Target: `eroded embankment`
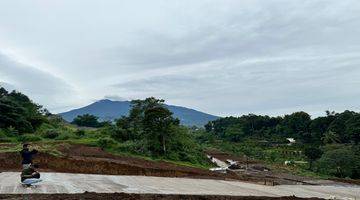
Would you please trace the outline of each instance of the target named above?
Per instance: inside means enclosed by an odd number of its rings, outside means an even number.
[[[229,174],[221,174],[210,172],[206,170],[191,167],[179,166],[169,163],[143,160],[136,158],[133,159],[129,157],[120,158],[112,157],[102,158],[76,155],[70,156],[59,157],[44,153],[40,153],[35,157],[34,162],[40,164],[40,171],[49,171],[73,173],[101,174],[118,175],[143,175],[150,176],[173,177],[188,177],[201,178],[224,179],[237,179],[237,176]],[[21,167],[20,163],[21,161],[19,153],[13,152],[9,153],[0,153],[0,171],[19,171]]]

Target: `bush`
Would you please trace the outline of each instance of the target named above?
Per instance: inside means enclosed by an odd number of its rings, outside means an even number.
[[[5,130],[4,132],[1,128],[0,130],[0,138],[6,138],[7,136],[5,132]]]
[[[11,139],[9,138],[8,137],[5,132],[5,130],[4,132],[1,128],[0,130],[0,142],[11,142]]]
[[[335,176],[343,178],[346,177],[355,178],[359,178],[360,166],[360,157],[355,153],[351,147],[343,146],[344,147],[333,149],[331,149],[325,152],[321,158],[319,159],[317,163],[318,171],[324,174],[332,175]]]
[[[36,135],[30,134],[26,134],[19,136],[17,139],[18,141],[23,142],[31,142],[38,141],[42,140],[42,138]]]
[[[98,146],[102,149],[108,148],[109,147],[116,143],[113,139],[106,137],[108,138],[100,138],[97,143]]]
[[[57,140],[67,140],[72,138],[76,138],[78,137],[73,134],[74,133],[68,132],[62,132],[59,136],[54,139]]]
[[[11,136],[11,137],[19,135],[19,131],[17,130],[12,126],[8,127],[5,131],[5,133],[7,136]]]
[[[116,150],[120,152],[125,152],[139,154],[146,155],[150,156],[150,153],[147,151],[145,141],[143,140],[135,140],[137,141],[128,140],[128,141],[120,143],[117,145]]]
[[[83,137],[85,135],[85,131],[81,129],[79,129],[75,131],[75,135],[79,137]]]
[[[41,135],[43,138],[54,139],[60,135],[60,131],[59,131],[55,129],[52,129],[44,131]]]

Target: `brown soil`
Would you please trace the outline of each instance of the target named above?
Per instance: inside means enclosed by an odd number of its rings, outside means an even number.
[[[169,195],[147,194],[137,194],[115,193],[111,194],[89,193],[84,193],[82,194],[40,194],[6,195],[0,195],[0,200],[21,200],[25,199],[30,200],[81,200],[106,199],[111,200],[138,200],[136,199],[145,200],[204,200],[301,200],[305,198],[291,197],[243,197],[225,196],[205,195],[199,196],[201,195]],[[310,200],[321,200],[318,198],[307,198]]]
[[[177,165],[172,163],[161,161],[154,161],[127,156],[112,155],[97,147],[91,147],[83,145],[56,144],[59,151],[65,156],[59,157],[44,153],[37,154],[33,162],[40,164],[40,171],[62,172],[71,173],[105,174],[114,175],[143,175],[148,176],[171,177],[203,178],[229,180],[239,180],[262,184],[274,185],[281,184],[312,184],[311,182],[307,182],[308,178],[296,176],[288,174],[271,171],[265,172],[254,171],[238,172],[230,171],[225,174],[209,171],[209,170]],[[21,171],[21,159],[19,153],[11,152],[13,153],[0,153],[0,171]],[[236,156],[213,150],[206,152],[207,154],[224,161],[228,159],[235,160],[242,164],[246,163],[246,159],[240,156]],[[337,179],[333,181],[352,183],[350,184],[359,184],[359,181]],[[254,165],[262,164],[258,161],[250,160],[247,164]]]
[[[73,173],[103,174],[116,175],[143,175],[150,176],[173,177],[209,178],[214,179],[239,179],[239,177],[234,174],[221,174],[198,168],[176,165],[168,162],[160,161],[152,161],[139,158],[112,155],[103,151],[99,148],[95,147],[90,147],[82,145],[63,145],[58,149],[66,156],[58,157],[44,153],[40,153],[34,157],[34,163],[38,163],[40,166],[40,171],[49,171]],[[19,171],[21,168],[20,161],[21,159],[19,154],[14,152],[10,153],[0,153],[0,171]]]
[[[300,184],[313,185],[312,178],[303,177],[275,171],[265,171],[257,170],[256,168],[260,169],[266,167],[261,161],[246,159],[245,157],[232,155],[227,153],[215,150],[208,150],[206,153],[211,156],[225,162],[229,159],[237,162],[239,165],[248,166],[248,170],[240,170],[232,171],[235,175],[239,177],[239,179],[261,184],[270,185],[295,184]]]
[[[360,185],[360,179],[349,179],[335,178],[334,178],[329,179],[335,181],[340,182],[347,183],[351,184]]]

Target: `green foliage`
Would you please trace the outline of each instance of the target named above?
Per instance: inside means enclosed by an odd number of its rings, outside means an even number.
[[[323,142],[325,144],[340,143],[340,139],[338,135],[334,132],[330,130],[328,131],[327,131],[321,139]]]
[[[63,132],[59,134],[55,139],[56,140],[64,140],[75,139],[79,138],[72,132]]]
[[[312,163],[321,157],[322,153],[323,153],[319,148],[315,147],[307,147],[304,149],[304,153],[307,158],[308,158],[310,163],[309,168],[311,171],[312,167]]]
[[[160,100],[152,97],[144,100],[135,100],[131,102],[131,109],[128,117],[123,117],[117,120],[115,125],[106,127],[101,129],[102,135],[108,135],[115,140],[121,142],[116,148],[120,151],[130,152],[141,155],[147,155],[156,158],[164,158],[179,161],[185,161],[199,164],[206,163],[206,158],[199,146],[190,135],[191,131],[187,128],[184,128],[179,125],[179,120],[172,117],[172,113],[164,106],[164,100]]]
[[[146,147],[145,140],[127,140],[129,141],[122,142],[117,144],[117,145],[115,148],[116,152],[124,152],[138,155],[151,156],[147,150]]]
[[[41,141],[42,139],[42,138],[36,135],[32,134],[23,134],[25,135],[20,135],[17,139],[18,141],[23,142],[30,142]]]
[[[0,129],[0,138],[2,139],[3,138],[7,138],[7,136],[4,130]]]
[[[74,119],[71,123],[79,126],[88,127],[95,127],[93,128],[100,127],[102,124],[98,121],[98,117],[90,114],[83,114],[85,115],[80,115],[75,118]]]
[[[101,148],[103,149],[108,148],[115,144],[116,142],[112,139],[108,137],[104,137],[106,138],[101,138],[97,141],[97,145]]]
[[[5,132],[7,136],[12,137],[10,136],[15,136],[19,135],[19,131],[14,128],[13,126],[9,126],[9,127],[5,129]]]
[[[318,148],[314,147],[308,147],[304,149],[304,153],[306,157],[310,160],[314,161],[320,158],[323,152]]]
[[[160,106],[147,109],[144,113],[143,125],[145,134],[148,141],[148,145],[149,150],[155,154],[160,155],[165,155],[169,147],[169,143],[173,138],[177,136],[176,128],[171,126],[179,126],[179,120],[173,118],[171,112],[167,108]]]
[[[0,130],[0,142],[9,142],[11,141],[10,137],[9,139],[5,131],[1,129]]]
[[[48,129],[50,130],[45,130],[41,136],[44,138],[53,139],[57,138],[61,133],[57,130],[55,129]]]
[[[296,112],[292,114],[281,117],[260,116],[251,114],[238,117],[228,117],[209,122],[205,127],[207,132],[215,135],[222,139],[233,142],[238,142],[249,137],[266,139],[272,141],[277,140],[280,138],[292,137],[301,142],[308,144],[312,144],[319,145],[331,143],[359,143],[360,139],[360,113],[349,111],[345,111],[342,113],[336,113],[327,111],[327,116],[323,117],[319,117],[312,120],[309,114],[302,112]]]
[[[81,137],[85,136],[85,130],[79,129],[75,131],[75,135],[79,137]]]
[[[15,128],[20,134],[27,133],[33,133],[42,123],[46,121],[46,120],[44,115],[48,112],[41,107],[41,106],[34,103],[25,95],[21,93],[15,91],[9,92],[4,89],[5,88],[0,87],[0,112],[1,110],[0,117],[0,128],[5,129],[10,127],[10,126]]]
[[[317,170],[322,173],[332,175],[343,178],[345,177],[356,178],[360,178],[360,160],[359,149],[355,147],[339,145],[328,147],[327,148],[322,157],[318,160],[317,165]]]

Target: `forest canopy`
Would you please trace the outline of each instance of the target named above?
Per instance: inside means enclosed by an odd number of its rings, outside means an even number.
[[[49,112],[41,106],[33,102],[25,95],[19,92],[15,91],[9,92],[4,88],[0,86],[0,128],[7,128],[12,127],[20,133],[32,133],[46,120],[45,115]]]
[[[273,117],[250,114],[239,117],[227,117],[212,121],[205,125],[206,131],[214,134],[228,141],[237,142],[247,137],[264,138],[271,140],[275,140],[281,138],[294,138],[304,143],[328,144],[331,143],[353,143],[358,144],[360,141],[360,113],[347,110],[341,113],[340,113],[326,111],[326,116],[323,116],[312,119],[308,113],[304,112],[296,112],[292,114],[281,117]]]

